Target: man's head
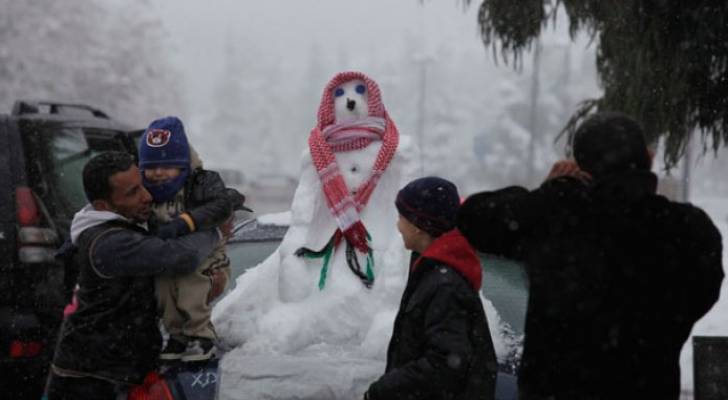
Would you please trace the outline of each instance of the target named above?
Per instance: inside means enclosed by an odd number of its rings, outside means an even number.
[[[133,159],[129,154],[122,152],[106,152],[93,157],[85,166],[83,172],[83,184],[88,200],[96,210],[114,212],[134,222],[146,222],[150,215],[151,196],[143,186],[140,172]]]
[[[395,204],[400,214],[398,226],[408,249],[422,251],[417,244],[426,242],[433,239],[454,228],[460,201],[456,186],[450,181],[437,177],[424,177],[412,181],[399,191]]]
[[[573,151],[574,157],[579,167],[590,174],[595,178],[631,170],[650,170],[651,160],[646,143],[643,130],[639,123],[626,114],[615,112],[602,112],[593,115],[583,122],[576,131],[573,141]]]

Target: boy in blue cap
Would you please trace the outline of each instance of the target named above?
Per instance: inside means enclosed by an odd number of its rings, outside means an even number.
[[[171,116],[152,121],[139,142],[139,163],[143,184],[153,197],[151,227],[157,229],[157,236],[168,238],[180,236],[207,227],[202,225],[219,225],[229,220],[234,209],[248,209],[243,206],[244,196],[232,189],[227,189],[217,172],[202,169],[202,163],[189,145],[182,122],[176,117]],[[156,279],[157,296],[163,324],[170,337],[160,355],[161,360],[203,361],[212,357],[216,335],[210,319],[211,314],[210,297],[213,273],[222,271],[225,277],[229,277],[230,262],[221,243],[194,273],[172,276],[161,276]]]

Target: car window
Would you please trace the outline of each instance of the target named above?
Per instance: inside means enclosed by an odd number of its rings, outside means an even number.
[[[54,189],[58,189],[67,207],[76,208],[82,207],[85,202],[85,196],[77,178],[81,176],[83,167],[93,153],[88,146],[82,131],[78,130],[65,130],[52,136],[50,143],[50,153],[52,161],[51,174],[52,178],[50,183]]]
[[[114,132],[86,131],[79,129],[65,129],[56,132],[50,136],[50,154],[51,158],[50,183],[54,192],[58,194],[65,214],[70,215],[76,212],[87,203],[82,182],[82,170],[89,159],[101,152],[111,150],[126,151],[124,144],[118,139],[114,139]]]
[[[73,215],[87,203],[82,182],[82,170],[88,160],[101,152],[110,150],[128,151],[122,139],[116,135],[120,132],[101,130],[89,130],[78,128],[49,128],[32,132],[33,150],[37,153],[30,157],[36,164],[29,169],[38,175],[30,178],[34,183],[34,189],[64,233]]]

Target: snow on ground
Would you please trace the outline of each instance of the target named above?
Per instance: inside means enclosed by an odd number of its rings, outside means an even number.
[[[691,336],[728,336],[728,285],[724,279],[721,291],[720,299],[706,315],[695,324]],[[728,260],[728,255],[726,251],[726,239],[728,235],[728,201],[727,197],[709,196],[699,196],[694,200],[693,204],[705,210],[710,216],[715,224],[721,232],[723,239],[723,266],[725,271]],[[693,365],[692,338],[685,343],[681,355],[681,375],[683,399],[692,399],[693,387]]]

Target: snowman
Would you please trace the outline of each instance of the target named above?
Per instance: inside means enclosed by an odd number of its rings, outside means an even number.
[[[301,162],[301,176],[292,202],[290,226],[278,249],[267,259],[238,278],[235,290],[223,299],[213,310],[213,320],[223,347],[232,348],[222,360],[221,399],[240,390],[263,390],[255,395],[265,398],[347,398],[363,388],[383,370],[392,324],[407,277],[408,253],[396,228],[397,212],[394,203],[398,190],[414,178],[416,151],[409,137],[400,135],[385,109],[377,83],[361,72],[344,72],[336,75],[325,87],[320,104],[317,123],[311,132]],[[324,391],[304,392],[321,389],[311,381],[326,381]],[[275,380],[279,374],[285,375],[285,385]]]
[[[396,230],[396,212],[392,205],[397,192],[412,175],[406,172],[411,147],[406,138],[402,141],[394,123],[386,113],[377,84],[365,75],[355,72],[347,72],[336,75],[325,88],[318,114],[318,123],[308,138],[309,149],[303,156],[301,184],[294,198],[290,238],[297,237],[302,240],[284,241],[281,250],[283,266],[279,282],[281,298],[283,302],[297,302],[310,296],[318,290],[322,291],[364,294],[374,286],[382,256],[391,245],[402,245]],[[303,200],[311,195],[311,188],[315,197],[313,203]],[[312,186],[307,184],[312,180],[318,181]]]

